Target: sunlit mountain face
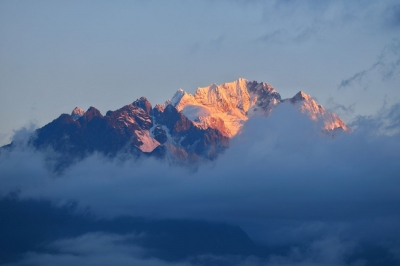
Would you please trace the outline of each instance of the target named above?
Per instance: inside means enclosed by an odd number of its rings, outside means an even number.
[[[232,82],[198,88],[193,95],[180,89],[166,102],[153,106],[144,96],[114,111],[103,114],[93,106],[86,110],[76,107],[71,114],[62,114],[46,125],[31,132],[19,131],[13,141],[0,149],[0,265],[301,265],[400,265],[400,193],[400,155],[399,106],[385,107],[376,116],[360,117],[348,126],[335,114],[326,109],[302,90],[291,98],[285,98],[270,84],[240,78]]]

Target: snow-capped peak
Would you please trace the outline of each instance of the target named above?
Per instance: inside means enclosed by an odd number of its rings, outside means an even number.
[[[305,100],[307,101],[312,99],[312,97],[311,96],[307,94],[302,91],[299,91],[292,99],[291,97],[291,102],[294,103]]]
[[[72,116],[74,120],[76,120],[83,116],[85,112],[82,108],[76,107],[75,107],[71,114],[71,116]]]
[[[228,112],[236,108],[240,109],[242,112],[246,112],[248,110],[250,102],[250,97],[246,87],[247,83],[247,80],[241,78],[237,80],[232,82],[228,82],[221,85],[212,84],[212,85],[205,87],[199,87],[196,92],[194,96],[197,101],[202,104],[208,106],[212,106],[224,112]]]
[[[173,106],[191,120],[200,128],[212,128],[217,129],[224,135],[231,138],[237,134],[245,121],[251,116],[256,114],[266,116],[270,115],[276,105],[282,102],[280,94],[270,85],[263,82],[259,83],[255,81],[250,82],[242,77],[234,81],[224,83],[220,85],[214,84],[204,87],[198,87],[194,95],[188,93],[181,89],[176,92],[169,104]],[[324,119],[325,123],[325,129],[332,129],[340,127],[347,131],[346,126],[336,115],[329,113],[310,96],[302,91],[299,91],[296,95],[288,100],[293,104],[298,105],[301,112],[307,113],[312,120]]]
[[[176,106],[179,102],[183,96],[183,95],[187,93],[182,89],[180,89],[182,88],[178,89],[172,98],[169,103],[170,104],[174,106]]]
[[[348,129],[344,122],[334,113],[327,112],[323,106],[319,104],[309,95],[301,91],[299,91],[295,96],[289,99],[290,103],[295,104],[293,105],[298,106],[298,110],[308,115],[311,119],[315,121],[322,120],[324,125],[323,129],[327,131],[334,130],[337,128],[341,128],[343,130],[347,131]]]
[[[196,100],[192,94],[188,94],[188,93],[181,89],[179,89],[175,94],[171,100],[169,104],[170,104],[175,107],[178,111],[181,111],[185,106],[192,105],[196,105],[198,104]]]
[[[214,84],[204,87],[199,87],[194,95],[187,93],[181,89],[177,91],[169,103],[179,111],[180,111],[200,128],[212,128],[217,129],[222,132],[225,136],[232,137],[236,134],[241,127],[243,123],[247,118],[246,113],[250,106],[250,96],[246,87],[247,85],[247,80],[241,78],[235,81],[226,83],[220,85]]]

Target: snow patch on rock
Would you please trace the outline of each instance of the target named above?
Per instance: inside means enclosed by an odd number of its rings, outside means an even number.
[[[75,107],[71,114],[72,118],[75,120],[79,119],[81,117],[85,114],[85,112],[82,108],[76,107]]]
[[[138,139],[142,144],[138,146],[137,146],[141,151],[146,152],[151,152],[161,144],[156,140],[150,136],[150,132],[147,130],[140,131],[136,130],[135,133]]]

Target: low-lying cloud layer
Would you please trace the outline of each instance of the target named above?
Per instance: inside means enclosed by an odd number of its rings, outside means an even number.
[[[294,248],[287,256],[282,256],[274,255],[268,258],[262,258],[254,256],[247,257],[230,255],[226,256],[203,255],[196,257],[191,257],[182,262],[168,262],[153,258],[145,257],[146,251],[137,246],[125,242],[134,236],[125,236],[100,233],[92,233],[73,238],[59,240],[48,245],[48,249],[57,250],[57,253],[27,253],[19,263],[9,264],[6,266],[35,265],[40,265],[44,266],[51,265],[119,265],[170,266],[217,265],[258,266],[300,265],[304,266],[309,265],[346,265],[344,257],[355,250],[355,244],[350,242],[342,242],[336,238],[319,240],[311,243],[308,250],[302,250],[298,248]],[[357,261],[354,265],[364,265],[362,261]]]
[[[376,261],[380,254],[367,256],[367,245],[379,246],[392,261],[399,259],[400,230],[398,226],[400,219],[400,177],[400,159],[399,106],[395,105],[372,117],[360,117],[351,125],[354,130],[351,134],[338,132],[333,139],[319,132],[321,127],[292,108],[279,107],[270,118],[257,117],[249,120],[244,127],[242,133],[232,140],[231,147],[214,162],[201,165],[196,171],[178,166],[172,166],[167,162],[148,158],[137,161],[111,160],[94,155],[69,168],[60,176],[49,172],[43,154],[22,146],[12,152],[2,151],[0,163],[1,196],[6,197],[11,194],[20,199],[50,199],[57,207],[73,201],[78,205],[78,212],[90,212],[100,219],[107,219],[123,216],[148,217],[158,219],[187,219],[223,222],[240,226],[253,239],[271,247],[291,246],[291,251],[284,256],[272,254],[266,258],[250,257],[210,257],[214,264],[227,265],[326,265],[368,265],[369,261]],[[79,251],[72,251],[64,256],[67,244],[79,249],[82,245],[70,244],[75,241],[79,243],[96,243],[102,247],[90,246],[95,250],[111,247],[113,252],[101,252],[111,256],[118,253],[119,258],[123,258],[127,247],[110,244],[125,236],[113,236],[92,234],[53,243],[62,254],[32,253],[26,255],[24,261],[34,265],[59,264],[58,259],[83,265],[75,255]],[[151,259],[140,265],[163,265],[168,262]],[[119,265],[141,259],[136,252]],[[94,258],[99,254],[82,246],[82,250]],[[87,260],[87,265],[94,265],[96,260]],[[193,263],[197,260],[186,260],[182,265]],[[199,262],[204,263],[208,260],[204,256]]]

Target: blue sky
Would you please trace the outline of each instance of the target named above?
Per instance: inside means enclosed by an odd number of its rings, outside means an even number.
[[[9,143],[14,131],[32,122],[41,127],[63,113],[70,113],[76,105],[85,109],[92,105],[104,113],[108,110],[114,110],[145,95],[152,104],[161,103],[170,98],[179,87],[191,93],[199,86],[231,81],[240,77],[270,83],[280,92],[283,98],[291,97],[300,89],[312,95],[323,105],[336,112],[347,122],[354,120],[356,116],[374,114],[385,104],[390,105],[400,101],[399,81],[400,63],[400,3],[396,1],[239,1],[150,1],[2,1],[0,5],[0,144]]]

